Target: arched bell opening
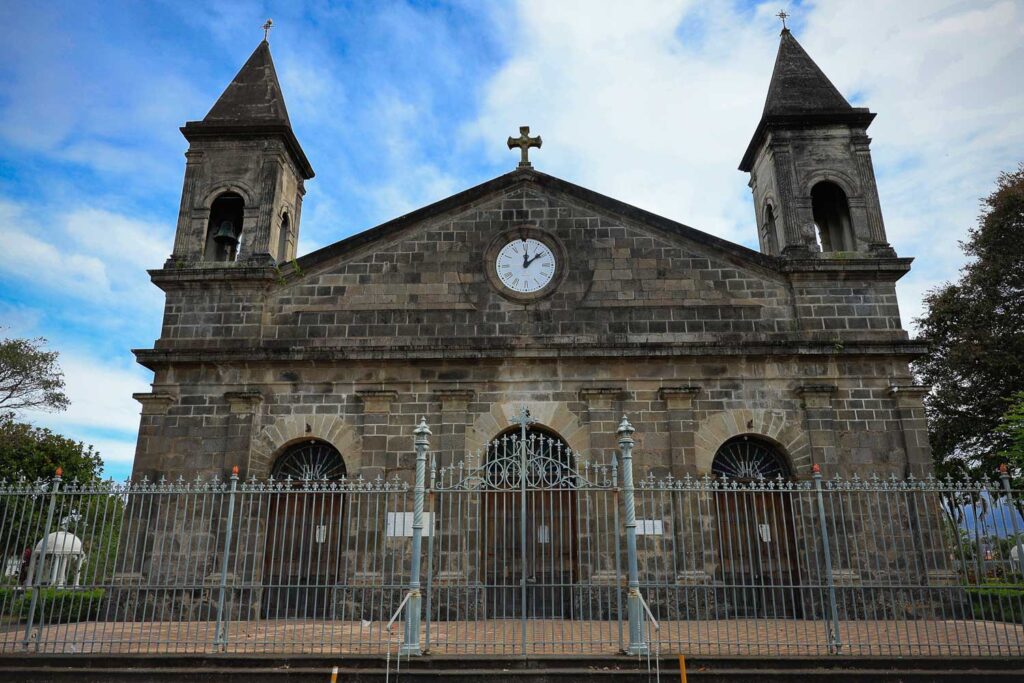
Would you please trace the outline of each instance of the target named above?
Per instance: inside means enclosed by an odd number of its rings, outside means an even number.
[[[534,425],[527,428],[525,443],[519,427],[509,429],[495,437],[488,445],[483,466],[483,532],[480,545],[483,574],[486,587],[486,611],[493,618],[523,616],[524,604],[527,618],[571,618],[573,614],[573,586],[578,576],[578,500],[575,454],[557,433],[543,426]],[[525,487],[521,474],[526,461]]]
[[[310,439],[288,446],[273,463],[272,482],[267,491],[267,531],[264,552],[264,586],[262,611],[265,618],[285,619],[328,618],[333,614],[334,587],[346,565],[343,556],[348,544],[344,522],[346,497],[335,485],[347,475],[344,460],[339,450],[324,441]]]
[[[237,258],[244,218],[244,200],[240,195],[234,192],[224,192],[215,199],[211,206],[204,253],[204,260],[214,262],[232,262]]]
[[[728,440],[719,447],[712,463],[712,472],[723,484],[715,493],[717,566],[715,578],[721,592],[720,605],[730,616],[740,618],[790,618],[802,615],[802,601],[794,586],[799,584],[799,562],[794,521],[796,505],[793,491],[785,486],[793,477],[787,458],[773,442],[755,435],[741,435]]]
[[[774,208],[771,204],[766,204],[764,211],[764,219],[762,225],[761,231],[762,251],[767,254],[774,255],[779,255],[779,242],[777,232],[777,223],[775,215]]]
[[[289,246],[291,239],[291,231],[290,218],[288,213],[284,213],[281,218],[278,233],[277,262],[281,263],[289,260]]]
[[[839,185],[829,181],[823,181],[814,185],[811,192],[813,219],[817,228],[821,248],[823,252],[849,251],[854,249],[853,232],[847,195]]]

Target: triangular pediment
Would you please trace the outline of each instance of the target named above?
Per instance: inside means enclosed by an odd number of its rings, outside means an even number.
[[[553,195],[567,198],[592,207],[598,212],[609,217],[617,217],[630,224],[646,226],[653,232],[695,243],[754,267],[774,269],[779,265],[777,259],[729,241],[556,177],[530,169],[518,169],[511,172],[329,245],[299,258],[298,263],[303,270],[340,258],[355,250],[363,251],[373,242],[386,241],[414,226],[467,210],[516,188],[539,195]],[[530,223],[529,217],[509,219]]]
[[[469,345],[473,349],[620,343],[624,340],[671,343],[680,339],[713,343],[727,336],[773,334],[790,319],[787,283],[778,260],[553,177],[530,170],[518,170],[299,258],[269,295],[267,336],[277,343],[346,346],[432,347]],[[551,249],[551,276],[526,293],[514,290],[525,283],[502,281],[500,249],[534,238]],[[529,271],[542,280],[545,272]]]

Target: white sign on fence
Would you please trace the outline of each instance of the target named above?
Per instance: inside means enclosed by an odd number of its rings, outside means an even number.
[[[636,535],[663,535],[663,520],[659,519],[637,519]]]
[[[387,537],[413,537],[413,524],[414,512],[387,512],[386,533]],[[431,535],[432,521],[432,514],[424,511],[423,516],[423,531],[422,535],[424,538]]]

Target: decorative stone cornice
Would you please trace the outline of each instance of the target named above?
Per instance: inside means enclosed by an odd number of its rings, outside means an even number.
[[[365,413],[384,413],[389,412],[391,402],[397,398],[398,392],[394,390],[378,390],[359,390],[356,392],[363,403]]]
[[[132,397],[142,405],[142,415],[166,414],[169,408],[176,400],[174,396],[165,392],[140,392],[138,393],[133,393]]]
[[[728,344],[720,342],[655,342],[648,339],[628,343],[610,342],[596,338],[574,338],[572,348],[554,344],[525,348],[492,348],[480,339],[449,340],[445,345],[422,346],[380,345],[315,347],[258,345],[256,340],[223,339],[217,342],[220,346],[200,347],[190,346],[194,341],[165,340],[171,348],[133,349],[139,363],[153,371],[177,363],[287,362],[291,363],[348,360],[463,360],[475,362],[485,358],[507,359],[512,358],[544,359],[571,358],[681,358],[734,356],[793,357],[881,356],[911,360],[924,354],[928,348],[917,340],[893,339],[875,341],[844,340],[839,349],[834,338],[818,340],[803,332],[798,338]]]
[[[476,394],[475,390],[463,389],[442,389],[440,390],[434,390],[433,394],[441,404],[443,410],[466,410],[468,403],[474,399]]]
[[[895,398],[900,406],[908,405],[913,406],[919,405],[925,396],[929,394],[932,388],[931,386],[921,385],[895,385],[890,385],[888,390],[890,395]]]
[[[797,394],[802,396],[811,395],[834,395],[837,391],[837,386],[829,384],[807,384],[798,386],[796,390]]]
[[[692,407],[692,400],[701,392],[701,387],[697,386],[687,386],[683,387],[661,387],[659,390],[659,396],[666,404],[669,410],[685,410]]]
[[[228,401],[230,413],[235,414],[246,414],[255,413],[261,405],[263,401],[263,395],[258,391],[250,390],[248,391],[233,391],[225,392],[224,397]]]
[[[578,393],[580,400],[588,404],[591,409],[600,409],[610,410],[613,406],[614,401],[623,399],[627,397],[627,391],[620,387],[585,387],[580,389]]]
[[[589,400],[593,398],[605,396],[615,398],[621,398],[626,394],[626,390],[620,387],[584,387],[579,390],[579,397],[583,400]]]
[[[803,400],[806,407],[811,408],[826,408],[831,407],[831,399],[837,392],[837,386],[829,384],[807,384],[796,387],[796,392]]]

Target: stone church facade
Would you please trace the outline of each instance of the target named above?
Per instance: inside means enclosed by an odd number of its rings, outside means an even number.
[[[432,448],[442,462],[456,461],[507,431],[520,405],[526,405],[539,426],[596,462],[614,458],[618,420],[627,413],[635,428],[637,475],[711,475],[722,447],[738,440],[760,444],[779,458],[786,476],[804,479],[818,463],[826,474],[926,475],[931,466],[919,386],[914,386],[907,364],[923,350],[902,327],[894,286],[912,264],[887,244],[866,132],[874,113],[850,106],[788,32],[784,30],[764,112],[739,168],[750,176],[760,251],[748,249],[520,164],[514,171],[309,254],[295,254],[305,185],[314,174],[290,123],[267,43],[263,41],[205,118],[181,128],[190,145],[173,254],[151,280],[167,294],[162,330],[153,348],[135,351],[139,362],[155,373],[151,392],[137,395],[143,411],[133,474],[138,477],[225,475],[237,464],[243,477],[267,478],[294,446],[316,441],[339,453],[347,476],[412,476],[412,431],[421,415],[433,429]],[[533,279],[510,285],[512,269]]]

